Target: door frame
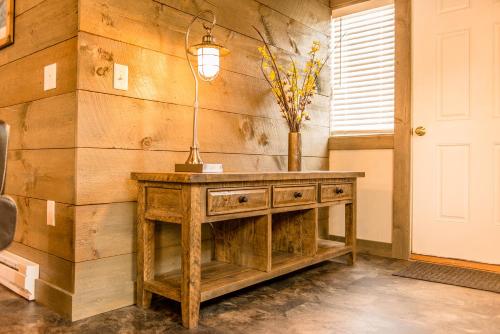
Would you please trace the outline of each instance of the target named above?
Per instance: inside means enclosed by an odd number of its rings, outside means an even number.
[[[395,114],[394,147],[393,190],[392,257],[409,260],[411,252],[411,147],[412,125],[412,95],[412,52],[411,15],[412,11],[411,0],[395,0],[395,59]]]

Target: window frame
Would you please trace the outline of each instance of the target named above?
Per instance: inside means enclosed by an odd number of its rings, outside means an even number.
[[[393,211],[392,234],[392,257],[408,260],[411,253],[411,162],[412,110],[412,52],[411,48],[412,28],[412,0],[394,0],[396,16],[395,37],[396,55],[395,78],[395,118],[393,160],[394,173],[393,180]],[[334,8],[341,7],[342,3],[351,4],[365,1],[335,0],[338,5]]]
[[[388,5],[395,4],[394,0],[354,0],[349,2],[345,4],[341,4],[338,6],[333,8],[332,13],[332,19],[347,15],[354,14],[359,12],[376,8]]]
[[[334,135],[330,132],[329,145],[329,150],[351,150],[374,149],[390,149],[394,148],[394,137],[396,129],[395,128],[393,133],[386,133],[356,134],[355,133],[343,135]],[[349,0],[342,2],[332,8],[332,20],[339,17],[392,4],[395,5],[395,0]],[[395,90],[394,97],[396,103],[396,88]],[[397,108],[395,102],[395,114]]]

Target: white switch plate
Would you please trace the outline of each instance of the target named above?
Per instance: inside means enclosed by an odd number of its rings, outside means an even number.
[[[55,226],[55,201],[48,200],[47,203],[47,225],[50,226]]]
[[[126,65],[119,64],[115,63],[114,66],[114,88],[118,90],[128,90],[128,66]]]
[[[55,62],[54,64],[48,65],[44,67],[44,91],[53,90],[51,89],[56,89],[57,75],[57,65]]]

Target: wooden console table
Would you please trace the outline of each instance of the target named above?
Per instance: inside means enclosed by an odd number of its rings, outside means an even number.
[[[137,305],[149,308],[153,292],[181,303],[183,326],[194,329],[198,325],[200,302],[339,256],[348,255],[351,264],[356,260],[356,179],[365,175],[361,172],[279,172],[275,173],[232,173],[210,174],[176,173],[135,173],[131,176],[139,183],[138,211],[137,284]],[[154,263],[154,227],[156,222],[178,224],[181,231],[182,252],[181,269],[155,276]],[[318,208],[345,203],[346,229],[345,244],[318,238]],[[201,262],[201,227],[202,223],[209,223],[213,228],[214,255],[211,262],[205,263]]]

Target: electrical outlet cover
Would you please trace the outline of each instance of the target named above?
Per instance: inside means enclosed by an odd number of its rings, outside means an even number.
[[[52,64],[51,64],[44,67],[44,91],[53,90],[51,89],[56,89],[57,81],[57,64],[56,63]]]
[[[47,225],[50,226],[55,226],[55,201],[48,200],[47,203]]]
[[[126,65],[119,64],[115,63],[114,66],[114,88],[118,90],[128,90],[128,66]]]

